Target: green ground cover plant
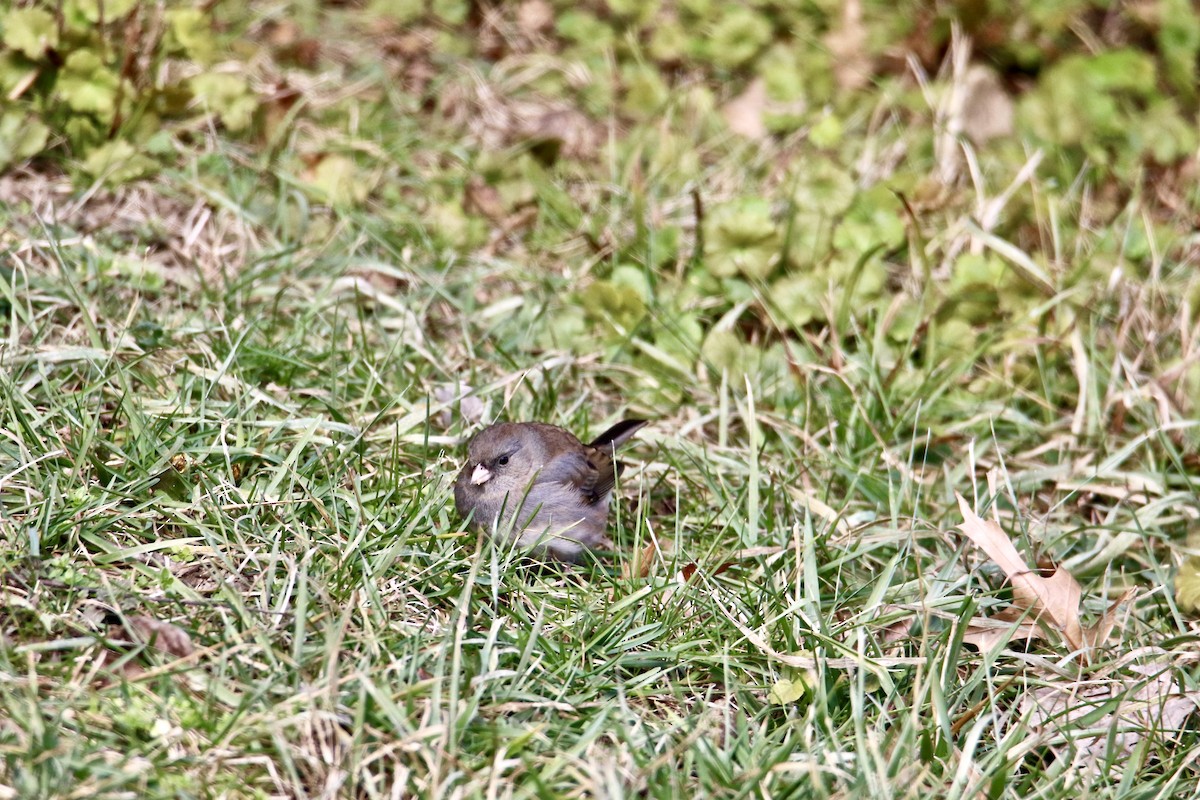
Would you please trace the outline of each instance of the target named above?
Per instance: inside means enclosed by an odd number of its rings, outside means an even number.
[[[924,3],[661,0],[258,2],[19,0],[0,14],[0,797],[1046,797],[1196,797],[1200,478],[1200,275],[1196,271],[1198,13],[1184,0]],[[462,528],[450,491],[468,437],[492,420],[544,420],[592,437],[623,416],[652,420],[627,449],[611,531],[617,550],[579,568],[538,564]]]

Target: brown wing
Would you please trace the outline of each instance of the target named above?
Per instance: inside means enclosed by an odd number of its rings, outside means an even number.
[[[629,439],[641,428],[647,424],[647,420],[632,419],[622,421],[612,426],[587,446],[588,459],[596,472],[596,479],[590,490],[589,502],[597,502],[607,495],[614,487],[617,476],[621,469],[621,465],[615,461],[615,449]]]
[[[588,447],[587,452],[587,458],[594,478],[584,490],[585,497],[588,503],[595,503],[601,500],[611,491],[615,484],[619,466],[612,458],[609,451]]]
[[[580,492],[586,503],[593,503],[598,498],[597,485],[603,475],[593,456],[593,451],[578,443],[576,446],[557,455],[543,467],[538,475],[537,483],[551,482],[565,484]]]
[[[564,429],[540,423],[525,423],[538,428],[546,444],[555,443],[553,449],[559,453],[542,468],[537,482],[555,482],[567,484],[579,491],[587,504],[594,504],[604,499],[613,488],[619,469],[613,457],[615,448],[626,441],[647,422],[643,420],[625,420],[611,427],[586,447],[574,436]]]

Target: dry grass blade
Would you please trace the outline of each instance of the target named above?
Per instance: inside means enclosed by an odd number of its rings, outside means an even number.
[[[890,667],[915,665],[924,663],[924,659],[909,657],[869,657],[864,655],[844,657],[817,657],[784,653],[772,647],[764,637],[747,626],[737,618],[736,614],[728,609],[724,609],[727,618],[743,635],[751,645],[772,659],[787,666],[803,669],[818,669],[825,668],[849,670],[863,668],[876,673],[884,671]]]

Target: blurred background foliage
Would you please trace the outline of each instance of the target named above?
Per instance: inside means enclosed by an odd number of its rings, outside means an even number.
[[[210,186],[213,143],[238,148],[239,163],[256,178],[236,200],[249,210],[283,208],[284,240],[319,243],[345,215],[387,230],[382,257],[406,248],[430,265],[522,263],[540,276],[540,294],[497,323],[521,332],[526,348],[564,348],[638,366],[622,390],[646,405],[680,403],[691,377],[740,388],[750,379],[766,402],[784,411],[805,401],[805,371],[813,364],[860,364],[862,381],[884,408],[921,398],[929,425],[993,398],[1026,413],[1073,408],[1079,389],[1044,377],[1073,370],[1071,336],[1112,337],[1132,296],[1157,319],[1174,319],[1200,299],[1190,260],[1194,246],[1197,83],[1200,19],[1188,0],[963,2],[630,0],[490,3],[462,0],[262,3],[65,0],[16,3],[0,14],[0,167],[63,170],[81,187],[117,187],[170,172]],[[1138,361],[1155,375],[1177,365],[1169,392],[1187,407],[1200,389],[1200,366],[1161,340]],[[483,282],[477,299],[486,305],[505,290]]]

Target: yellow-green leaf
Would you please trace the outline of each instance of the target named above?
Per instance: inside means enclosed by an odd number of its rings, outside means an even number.
[[[1191,556],[1180,567],[1175,579],[1175,598],[1180,610],[1187,614],[1195,616],[1200,615],[1200,556]]]
[[[137,0],[71,0],[73,16],[80,17],[93,24],[110,23],[126,16],[137,4]]]
[[[93,178],[115,186],[151,174],[157,167],[156,162],[136,150],[133,145],[123,140],[114,140],[92,150],[84,160],[82,169]]]
[[[31,59],[38,59],[48,50],[57,47],[59,43],[58,30],[54,18],[48,11],[38,8],[12,9],[4,15],[2,21],[4,46],[20,52]]]
[[[801,672],[790,678],[784,678],[777,680],[768,693],[768,702],[775,705],[786,705],[794,703],[804,698],[811,691],[811,676],[805,672]]]
[[[320,191],[324,199],[334,205],[344,205],[361,202],[365,200],[370,188],[363,179],[357,166],[350,157],[339,155],[330,155],[322,159],[311,173],[309,182]]]
[[[49,133],[48,127],[34,117],[15,111],[9,111],[0,116],[0,171],[16,162],[33,157],[45,148]]]
[[[104,122],[110,122],[115,114],[119,83],[118,75],[111,69],[91,50],[78,50],[68,55],[56,84],[56,90],[69,107],[75,111],[94,114]]]
[[[249,126],[258,107],[258,100],[251,90],[246,79],[239,75],[223,73],[207,73],[192,78],[191,87],[196,99],[209,111],[216,114],[224,126],[231,131],[236,132],[244,130]]]
[[[216,44],[209,16],[199,8],[179,8],[170,10],[166,14],[168,26],[168,44],[182,51],[187,57],[204,64],[212,63],[216,52]]]

